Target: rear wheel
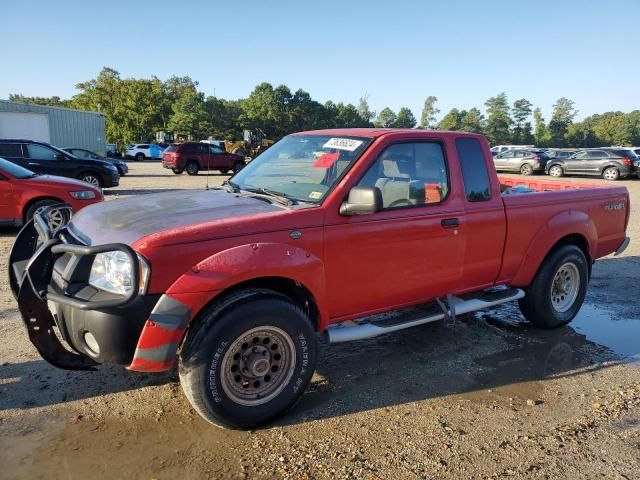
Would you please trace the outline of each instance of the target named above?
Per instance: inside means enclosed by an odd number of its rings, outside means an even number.
[[[80,175],[79,175],[78,179],[85,182],[90,184],[98,188],[102,188],[103,184],[102,180],[98,175],[91,173],[84,173]]]
[[[199,171],[199,167],[196,161],[191,160],[189,161],[188,161],[185,167],[187,174],[193,176],[193,175],[197,175]]]
[[[172,168],[172,172],[177,175],[183,173],[183,170],[178,168]]]
[[[549,176],[558,178],[563,176],[564,174],[562,167],[558,165],[553,165],[549,170]]]
[[[179,375],[184,392],[196,411],[211,423],[225,427],[248,429],[265,424],[283,413],[300,397],[311,378],[315,366],[317,343],[314,330],[306,314],[286,297],[268,290],[257,289],[237,293],[210,308],[202,317],[197,326],[189,332],[180,356]]]
[[[519,301],[520,310],[528,321],[541,328],[555,328],[569,323],[579,311],[585,298],[588,281],[588,266],[586,257],[582,250],[574,245],[564,245],[551,253],[543,262],[532,282],[525,290],[526,294],[524,298]]]
[[[613,181],[618,180],[618,179],[620,175],[619,170],[615,167],[608,167],[604,169],[602,173],[602,177],[606,180]]]
[[[529,164],[523,164],[520,168],[520,173],[523,175],[528,176],[532,174],[533,173],[533,169],[531,165]]]
[[[134,158],[135,158],[135,161],[137,161],[141,162],[145,160],[145,155],[142,153],[137,153]]]

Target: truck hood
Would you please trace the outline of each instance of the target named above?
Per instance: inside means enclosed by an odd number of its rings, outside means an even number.
[[[91,245],[110,243],[124,243],[130,245],[143,237],[185,226],[239,217],[281,212],[283,207],[271,204],[259,199],[233,194],[223,190],[186,190],[164,193],[143,195],[99,203],[85,208],[73,216],[68,229],[84,243]]]

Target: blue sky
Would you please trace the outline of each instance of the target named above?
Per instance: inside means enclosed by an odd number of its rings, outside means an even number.
[[[125,77],[188,75],[199,82],[204,94],[228,98],[246,97],[255,85],[263,81],[307,90],[315,100],[357,103],[359,97],[368,93],[372,109],[410,107],[418,119],[426,96],[437,95],[442,116],[451,108],[481,107],[487,98],[505,90],[511,102],[524,96],[548,114],[557,97],[565,96],[575,101],[581,116],[612,110],[631,111],[640,107],[640,0],[479,1],[475,0],[421,1],[270,1],[217,2],[213,1],[58,1],[0,0],[0,57],[5,68],[0,69],[0,99],[17,92],[30,96],[73,96],[75,83],[94,78],[103,66],[113,67]]]

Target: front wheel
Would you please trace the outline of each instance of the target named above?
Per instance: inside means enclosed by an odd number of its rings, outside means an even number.
[[[588,283],[588,264],[585,255],[581,249],[575,245],[564,245],[551,253],[543,262],[532,282],[525,290],[526,296],[519,301],[520,309],[525,318],[536,326],[543,328],[554,328],[562,326],[570,322],[576,315],[581,307],[585,297]]]
[[[234,428],[249,429],[268,423],[286,411],[302,394],[313,375],[317,352],[317,342],[314,330],[306,314],[286,297],[268,290],[259,289],[236,293],[206,312],[194,329],[190,330],[180,357],[179,375],[184,392],[194,408],[203,418],[216,425]]]
[[[618,169],[614,167],[608,167],[603,170],[602,176],[605,180],[612,181],[618,180],[620,174]]]
[[[183,172],[183,170],[178,168],[172,168],[172,172],[177,175],[182,174]]]

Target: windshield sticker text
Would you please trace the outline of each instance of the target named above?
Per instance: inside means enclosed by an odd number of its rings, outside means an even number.
[[[323,148],[329,149],[333,149],[344,150],[352,152],[362,145],[363,141],[354,139],[346,138],[332,138],[324,144]]]

